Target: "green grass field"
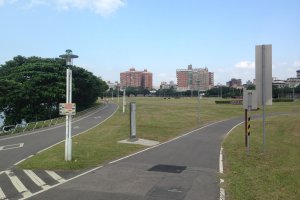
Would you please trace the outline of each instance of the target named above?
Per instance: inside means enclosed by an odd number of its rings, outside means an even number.
[[[263,151],[262,144],[262,120],[258,120],[251,122],[250,151],[249,157],[247,156],[244,144],[244,124],[236,128],[225,140],[223,145],[225,162],[224,164],[226,199],[233,200],[264,200],[268,199],[277,200],[285,199],[292,200],[300,199],[300,122],[300,114],[299,110],[291,116],[284,116],[267,118],[266,125],[266,142],[265,151]]]
[[[169,99],[149,97],[147,98],[140,97],[136,98],[127,98],[127,102],[134,101],[137,106],[137,137],[145,139],[149,139],[163,142],[209,123],[238,116],[242,116],[244,112],[241,105],[229,105],[215,104],[214,99],[201,99],[200,106],[197,98],[191,98]],[[128,105],[127,103],[126,114],[122,113],[121,100],[120,98],[120,107],[114,116],[102,124],[84,134],[73,138],[73,160],[70,162],[64,162],[64,142],[23,162],[19,166],[20,168],[35,169],[51,169],[74,170],[92,167],[104,164],[110,161],[140,150],[145,148],[144,146],[123,144],[118,143],[119,140],[123,140],[129,138],[129,120]],[[268,112],[292,111],[294,107],[294,103],[276,103],[270,108],[268,108]]]

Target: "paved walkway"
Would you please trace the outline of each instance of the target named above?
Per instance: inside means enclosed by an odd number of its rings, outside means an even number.
[[[29,199],[75,199],[108,200],[196,200],[204,199],[207,200],[214,200],[219,199],[220,190],[219,187],[219,155],[221,143],[226,133],[244,119],[234,119],[216,123],[190,133],[173,141],[163,144],[134,155],[109,164],[103,167],[96,169],[85,175],[67,182],[40,194],[32,197]]]

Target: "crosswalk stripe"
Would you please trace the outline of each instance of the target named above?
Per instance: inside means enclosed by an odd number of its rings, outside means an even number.
[[[56,173],[53,171],[46,170],[46,174],[47,172],[52,178],[56,180],[60,183],[67,181],[61,177]]]
[[[2,200],[6,199],[6,197],[2,189],[1,188],[0,186],[0,199]]]
[[[44,189],[46,189],[50,187],[49,185],[48,185],[40,178],[31,170],[24,170],[25,174],[37,185],[43,188]]]
[[[14,174],[11,170],[7,170],[9,171],[6,171],[6,173],[14,186],[18,191],[20,193],[24,196],[22,197],[27,197],[32,196],[32,194],[23,184],[19,179],[18,177],[14,175]]]

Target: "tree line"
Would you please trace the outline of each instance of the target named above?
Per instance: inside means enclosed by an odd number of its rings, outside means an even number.
[[[4,113],[5,117],[4,125],[20,123],[23,120],[30,122],[44,120],[54,118],[59,115],[59,103],[64,103],[66,96],[66,68],[68,67],[72,70],[73,78],[72,82],[73,99],[73,103],[76,103],[76,109],[79,111],[87,108],[94,104],[94,103],[101,94],[108,89],[107,85],[102,79],[95,76],[90,72],[82,68],[74,66],[66,66],[65,59],[55,58],[25,57],[21,56],[17,56],[0,66],[0,113]]]
[[[196,90],[178,91],[174,88],[164,89],[159,89],[154,92],[150,93],[148,89],[128,87],[126,89],[126,97],[131,95],[136,96],[145,96],[168,97],[185,97],[198,96],[198,91]],[[226,86],[217,86],[219,87],[214,87],[206,91],[199,91],[200,94],[206,97],[212,97],[233,98],[241,98],[243,95],[243,88],[234,88]],[[279,88],[277,86],[273,86],[272,90],[273,98],[292,98],[293,93],[296,94],[300,94],[300,85],[294,88],[287,87]],[[110,97],[113,95],[115,98],[118,94],[121,96],[123,95],[123,91],[118,91],[118,89],[113,89],[111,88],[101,95],[105,97]],[[255,85],[249,85],[246,89],[255,89]]]

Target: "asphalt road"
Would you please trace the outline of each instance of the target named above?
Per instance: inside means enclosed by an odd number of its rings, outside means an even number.
[[[241,118],[237,118],[216,123],[192,132],[184,136],[134,155],[109,164],[103,167],[96,169],[85,175],[72,180],[32,197],[29,199],[79,199],[102,200],[198,200],[202,199],[207,200],[214,200],[219,199],[220,190],[219,185],[219,156],[221,143],[226,133],[236,125],[244,120]]]
[[[11,169],[14,165],[16,163],[26,158],[31,155],[33,155],[42,150],[65,139],[65,124],[56,126],[31,132],[24,134],[8,136],[4,136],[0,137],[0,172],[6,170]],[[85,131],[93,127],[102,122],[113,114],[117,110],[117,105],[108,103],[104,105],[98,109],[79,118],[74,119],[72,123],[72,135],[76,135]]]

